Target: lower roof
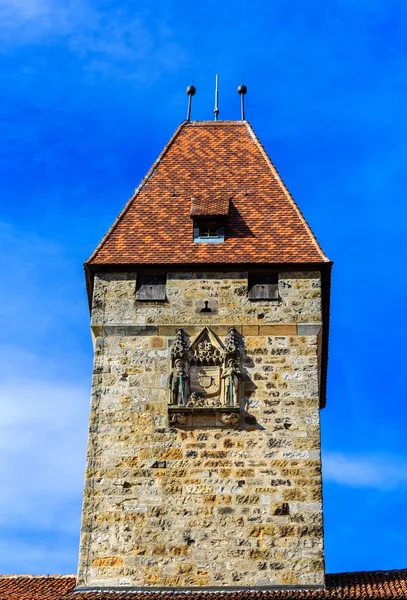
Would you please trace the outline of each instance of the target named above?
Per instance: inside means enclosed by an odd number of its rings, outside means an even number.
[[[257,591],[214,592],[209,595],[214,600],[255,600],[336,599],[340,600],[351,599],[407,599],[407,569],[400,570],[339,573],[326,575],[326,590],[281,590],[261,592]],[[208,600],[208,592],[203,591],[183,592],[178,593],[170,592],[142,592],[126,590],[120,591],[105,590],[101,591],[81,591],[75,592],[76,579],[74,575],[55,575],[43,576],[21,575],[12,575],[8,576],[0,576],[0,600],[153,600],[156,593],[159,600],[168,600],[176,596],[178,600]]]

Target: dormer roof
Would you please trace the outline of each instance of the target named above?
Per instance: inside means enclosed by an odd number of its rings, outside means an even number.
[[[195,197],[191,199],[191,209],[190,213],[191,217],[225,217],[229,212],[231,198],[226,194],[221,194],[217,196],[205,197],[206,196]]]
[[[245,121],[200,121],[182,123],[110,229],[87,262],[88,267],[115,265],[136,265],[232,263],[283,264],[330,263],[249,123]],[[193,214],[210,216],[215,213],[225,218],[225,239],[223,244],[195,244],[193,237]]]

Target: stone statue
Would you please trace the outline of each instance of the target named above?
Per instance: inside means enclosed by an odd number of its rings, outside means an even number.
[[[172,370],[169,377],[169,386],[171,390],[171,405],[185,405],[185,381],[188,377],[187,373],[186,373],[181,359],[176,359]]]
[[[235,359],[231,358],[227,361],[227,365],[222,374],[222,379],[225,379],[225,406],[235,406],[237,400],[238,394],[237,387],[238,389],[237,379],[241,377],[241,372],[239,368]]]

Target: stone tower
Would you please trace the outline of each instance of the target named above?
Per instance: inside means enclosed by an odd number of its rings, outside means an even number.
[[[328,335],[330,263],[252,129],[247,121],[183,122],[85,266],[95,352],[88,449],[77,588],[190,589],[220,589],[298,587],[324,587],[324,570],[319,411],[325,404]]]

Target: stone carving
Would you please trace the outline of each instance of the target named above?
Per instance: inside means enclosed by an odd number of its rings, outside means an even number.
[[[190,366],[190,385],[192,390],[204,396],[220,395],[221,381],[221,370],[220,366],[205,366]]]
[[[212,365],[221,364],[222,360],[222,350],[212,345],[210,341],[204,341],[197,344],[195,348],[191,350],[192,357],[195,362],[205,364]]]
[[[225,351],[226,355],[228,355],[237,354],[238,350],[238,341],[237,334],[236,330],[233,327],[229,329],[229,332],[225,342]]]
[[[221,405],[220,399],[216,397],[214,398],[202,396],[202,395],[194,391],[190,396],[186,406],[194,408],[211,408],[220,407]]]
[[[171,353],[171,357],[174,359],[185,359],[187,352],[187,344],[185,340],[183,330],[179,328],[176,335],[175,342],[172,348]]]
[[[222,379],[225,379],[226,383],[225,388],[225,406],[234,406],[237,404],[238,394],[238,380],[241,376],[241,372],[237,365],[237,361],[233,358],[228,358],[227,365],[222,374]]]
[[[172,370],[169,377],[169,385],[171,392],[170,404],[177,405],[185,405],[185,382],[189,377],[185,371],[182,360],[180,359],[176,359]]]
[[[187,424],[188,418],[186,414],[182,413],[171,413],[170,416],[169,420],[171,425],[178,425],[182,426]]]
[[[219,419],[224,425],[231,426],[236,426],[239,424],[240,418],[239,414],[235,413],[222,413],[219,418]]]
[[[224,345],[219,339],[209,328],[205,327],[188,348],[182,328],[177,331],[176,338],[171,353],[171,369],[169,380],[171,415],[171,423],[181,425],[181,421],[174,419],[172,413],[176,414],[176,407],[182,408],[186,410],[193,409],[234,409],[233,416],[228,413],[222,413],[222,418],[219,417],[219,422],[226,426],[236,426],[240,421],[240,416],[234,410],[239,407],[239,385],[241,374],[237,332],[234,328],[230,329]]]

